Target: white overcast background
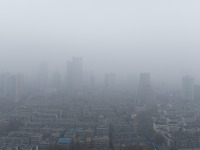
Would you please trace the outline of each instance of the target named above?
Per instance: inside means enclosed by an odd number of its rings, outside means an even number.
[[[84,68],[97,74],[102,75],[106,72],[110,72],[118,74],[138,74],[141,72],[147,72],[151,73],[152,79],[158,82],[179,83],[183,75],[189,74],[195,77],[197,83],[200,79],[200,0],[0,0],[0,72],[15,72],[34,73],[37,69],[40,62],[44,61],[48,62],[49,66],[52,70],[59,70],[64,72],[66,68],[66,63],[74,56],[83,57]]]

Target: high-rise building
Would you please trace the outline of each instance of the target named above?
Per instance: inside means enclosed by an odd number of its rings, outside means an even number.
[[[140,75],[139,86],[142,88],[146,87],[149,86],[147,87],[151,86],[150,75],[149,73],[141,73]]]
[[[39,84],[39,90],[41,91],[45,90],[48,86],[48,67],[47,63],[43,62],[42,62],[39,67],[39,72],[38,76]]]
[[[154,95],[153,90],[151,85],[150,74],[148,73],[141,73],[140,76],[138,90],[138,97],[141,104],[148,104],[153,102],[154,100]]]
[[[116,85],[116,78],[115,74],[105,74],[105,86],[107,89],[111,89],[115,87]]]
[[[82,82],[83,78],[83,73],[82,58],[78,57],[73,57],[72,61],[69,61],[67,65],[67,85],[68,89],[73,90],[81,90],[82,88],[83,80]]]
[[[11,75],[13,74],[7,73],[3,73],[5,74],[1,74],[1,93],[5,96],[7,96],[13,98],[14,100],[18,100],[21,96],[23,92],[24,83],[24,79],[23,75],[19,73],[20,74]]]
[[[13,75],[12,80],[12,82],[13,86],[12,84],[13,89],[12,93],[14,98],[14,100],[18,100],[21,96],[23,94],[24,82],[24,78],[22,74],[15,74],[17,75]]]
[[[195,84],[194,91],[194,101],[200,103],[200,85],[198,83],[196,86]]]
[[[194,79],[190,76],[186,75],[188,76],[184,76],[182,79],[182,90],[183,100],[189,101],[193,101],[194,99]]]

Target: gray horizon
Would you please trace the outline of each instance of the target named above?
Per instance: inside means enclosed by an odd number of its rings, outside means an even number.
[[[47,62],[52,72],[58,70],[63,73],[65,73],[68,60],[75,56],[83,58],[84,70],[102,76],[106,73],[114,73],[120,76],[125,76],[128,74],[136,74],[138,77],[140,72],[149,72],[152,78],[152,82],[163,83],[168,83],[171,85],[177,85],[181,80],[182,76],[189,74],[194,77],[196,82],[200,84],[200,71],[198,65],[200,62],[200,46],[199,42],[200,38],[200,9],[198,8],[200,1],[196,0],[190,1],[186,0],[166,1],[153,0],[149,1],[145,0],[141,1],[121,0],[105,0],[97,1],[87,0],[83,1],[79,0],[75,1],[33,0],[8,0],[0,2],[0,65],[0,72],[22,72],[26,74],[35,74],[38,70],[39,63],[43,60]]]

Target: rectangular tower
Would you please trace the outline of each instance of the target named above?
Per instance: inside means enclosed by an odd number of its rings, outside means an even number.
[[[80,90],[82,89],[83,79],[83,71],[82,58],[78,57],[73,57],[72,61],[69,61],[67,65],[67,85],[68,89],[75,91]]]
[[[138,98],[141,104],[149,104],[153,102],[154,100],[154,95],[153,90],[151,86],[150,74],[148,73],[141,73],[140,76],[138,90]]]

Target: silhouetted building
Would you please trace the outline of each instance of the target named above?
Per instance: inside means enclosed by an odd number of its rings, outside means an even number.
[[[190,76],[186,75],[188,76],[184,76],[182,79],[182,88],[183,100],[189,101],[193,101],[194,99],[194,79]]]
[[[77,91],[78,89],[78,91],[82,89],[83,79],[82,80],[83,76],[83,71],[82,62],[82,58],[77,57],[73,57],[72,61],[69,61],[67,65],[67,88],[70,90]]]
[[[148,73],[141,73],[140,76],[138,90],[138,97],[141,104],[145,104],[152,103],[154,100],[154,95],[153,90],[151,86],[150,74]]]
[[[23,75],[19,73],[14,75],[13,75],[9,73],[3,73],[5,74],[1,74],[1,93],[5,96],[11,97],[12,98],[17,101],[17,99],[18,101],[23,92],[24,83],[24,79]]]
[[[114,74],[105,74],[105,86],[108,90],[109,89],[115,88],[116,84],[116,75]]]
[[[200,102],[200,85],[198,84],[199,85],[195,85],[194,90],[194,101],[196,102]]]
[[[15,74],[17,75],[13,75],[12,83],[13,85],[12,84],[13,88],[13,96],[14,100],[18,100],[21,96],[23,94],[24,86],[24,78],[22,74]]]

